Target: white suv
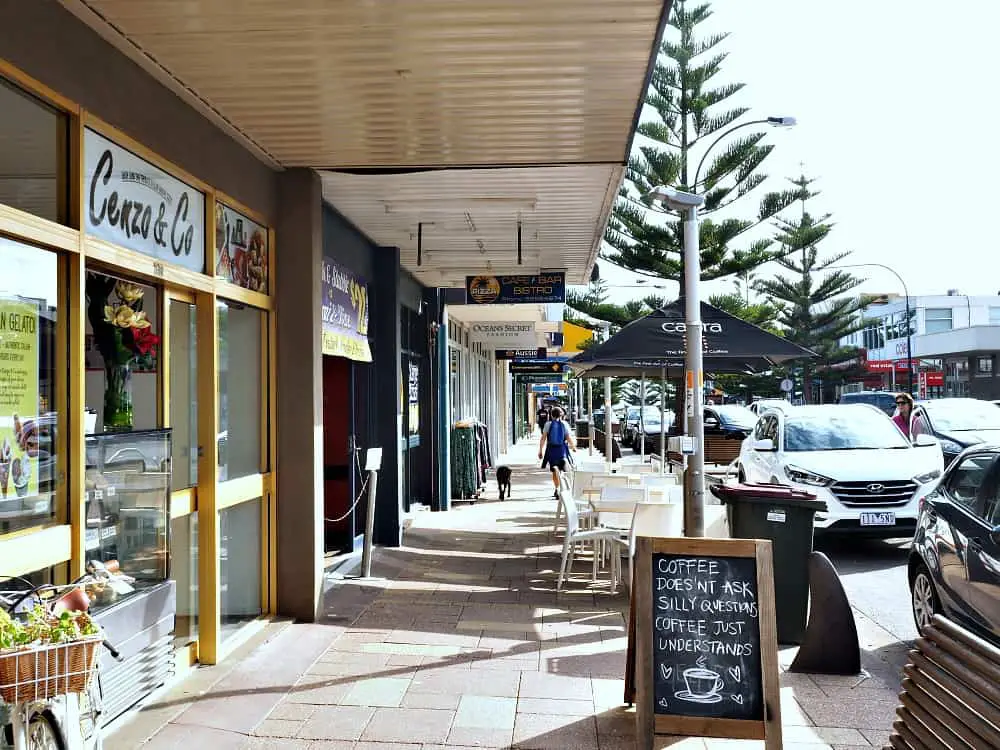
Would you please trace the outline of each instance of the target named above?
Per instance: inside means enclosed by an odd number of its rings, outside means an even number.
[[[856,533],[884,537],[912,536],[915,528],[919,499],[932,489],[944,469],[941,447],[933,437],[919,436],[915,444],[910,443],[887,415],[869,404],[801,406],[760,415],[753,434],[743,442],[738,462],[740,481],[783,484],[813,493],[827,504],[827,512],[816,513],[816,532]]]

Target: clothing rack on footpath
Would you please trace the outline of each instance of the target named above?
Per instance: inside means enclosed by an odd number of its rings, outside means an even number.
[[[453,425],[451,432],[451,457],[452,499],[469,500],[476,501],[486,482],[488,469],[493,468],[492,452],[486,425],[476,418],[461,419]]]

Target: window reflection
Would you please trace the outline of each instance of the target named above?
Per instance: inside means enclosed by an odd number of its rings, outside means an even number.
[[[64,172],[68,125],[65,116],[34,97],[0,79],[0,191],[0,203],[54,221],[64,221],[68,195],[67,184]]]
[[[219,418],[217,442],[219,454],[219,482],[259,473],[261,469],[261,429],[264,406],[262,395],[262,329],[265,315],[261,311],[226,302],[219,302],[217,310],[219,345]]]

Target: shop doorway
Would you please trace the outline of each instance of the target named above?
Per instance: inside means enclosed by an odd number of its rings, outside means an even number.
[[[325,521],[324,526],[325,550],[329,552],[351,551],[353,547],[354,519],[351,510],[352,501],[353,452],[350,445],[351,425],[351,361],[339,357],[323,356],[324,514]]]

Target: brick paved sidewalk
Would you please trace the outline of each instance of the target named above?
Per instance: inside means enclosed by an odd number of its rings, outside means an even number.
[[[417,513],[402,548],[378,552],[374,573],[385,581],[338,581],[328,591],[328,625],[289,625],[234,666],[213,685],[161,698],[105,743],[111,750],[142,745],[152,750],[175,747],[379,750],[477,747],[591,750],[634,747],[634,713],[622,705],[627,603],[626,594],[609,595],[606,578],[592,587],[589,564],[581,562],[563,595],[554,593],[562,538],[551,533],[554,504],[547,475],[524,465],[515,468],[513,502],[482,502],[445,513]],[[879,748],[887,739],[897,701],[899,645],[869,621],[859,619],[869,676],[847,678],[781,674],[785,748]],[[662,738],[661,745],[685,748],[750,747],[764,743]],[[532,460],[529,446],[520,448],[508,462]],[[790,663],[795,650],[783,650],[781,663]]]

